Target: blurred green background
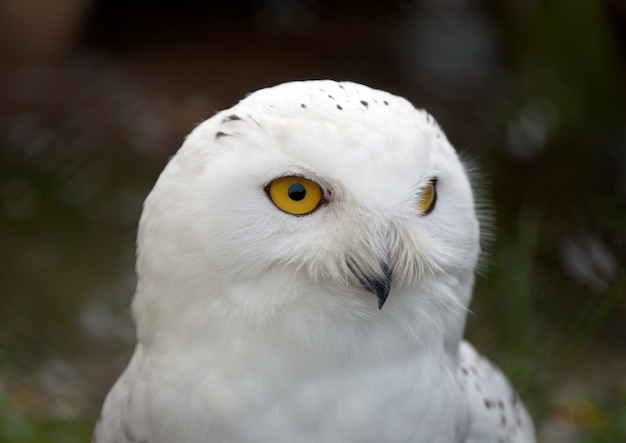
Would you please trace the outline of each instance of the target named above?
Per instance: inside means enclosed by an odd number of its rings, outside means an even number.
[[[626,3],[622,0],[423,0],[419,1],[273,0],[2,0],[0,8],[0,442],[87,442],[105,394],[126,364],[135,339],[128,308],[134,289],[134,239],[142,202],[166,162],[194,125],[254,90],[288,80],[322,78],[357,81],[404,96],[434,115],[456,147],[481,170],[479,184],[493,219],[492,236],[479,280],[468,326],[468,337],[508,373],[535,417],[540,439],[547,442],[626,442]]]

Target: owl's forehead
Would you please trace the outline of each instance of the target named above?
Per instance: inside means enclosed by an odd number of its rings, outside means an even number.
[[[356,123],[375,127],[395,119],[399,125],[410,124],[415,118],[416,110],[406,99],[356,83],[320,80],[318,81],[303,81],[286,83],[257,91],[240,102],[235,108],[264,116],[282,118],[293,120],[301,119],[312,125],[332,122],[344,126]]]
[[[416,155],[422,157],[431,149],[429,141],[442,134],[433,118],[424,112],[415,109],[411,103],[402,97],[354,83],[321,80],[292,82],[260,90],[252,94],[230,109],[223,112],[219,119],[226,134],[230,126],[238,126],[242,135],[264,137],[278,149],[301,158],[324,155],[334,158],[337,162],[355,160],[363,156],[370,160],[377,157],[402,157],[406,162]],[[245,122],[254,124],[245,129]]]
[[[272,87],[259,90],[251,94],[239,103],[257,106],[274,108],[278,110],[288,108],[295,103],[303,110],[310,109],[315,109],[328,111],[333,110],[343,111],[350,113],[355,111],[364,112],[371,106],[381,105],[388,109],[398,109],[399,103],[410,108],[410,103],[404,99],[384,91],[378,90],[359,84],[351,82],[339,82],[328,80],[320,80],[316,81],[300,81],[285,83]]]
[[[450,154],[450,148],[435,121],[427,113],[415,109],[411,103],[400,97],[351,82],[317,81],[287,83],[255,92],[233,107],[214,116],[201,130],[204,139],[213,139],[213,149],[224,153],[230,151],[239,164],[242,157],[257,172],[267,174],[266,180],[282,174],[304,171],[309,171],[328,181],[339,181],[354,190],[359,190],[370,195],[385,186],[401,189],[418,186],[436,173],[436,159]]]

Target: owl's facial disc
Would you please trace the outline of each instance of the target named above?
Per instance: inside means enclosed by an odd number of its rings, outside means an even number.
[[[307,216],[314,213],[320,207],[330,202],[326,195],[332,194],[325,186],[318,184],[315,178],[305,178],[306,173],[290,173],[276,177],[262,188],[276,208],[285,213],[295,216]],[[382,309],[390,292],[393,272],[389,250],[384,244],[389,242],[385,241],[377,245],[356,240],[356,244],[361,246],[361,250],[369,250],[370,254],[349,254],[346,264],[350,274],[353,285],[358,285],[376,296],[378,301],[378,308]],[[431,177],[420,191],[416,199],[415,208],[418,216],[426,216],[432,212],[437,202],[437,177]],[[389,236],[384,234],[380,236],[373,234],[374,238],[384,239]]]

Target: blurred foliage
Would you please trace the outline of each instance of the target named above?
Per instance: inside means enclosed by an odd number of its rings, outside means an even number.
[[[60,418],[53,418],[46,414],[38,416],[32,413],[22,413],[18,411],[13,407],[4,403],[0,403],[0,443],[55,443],[62,442],[66,443],[83,442],[89,441],[91,433],[91,425],[83,421],[73,418],[66,419]]]

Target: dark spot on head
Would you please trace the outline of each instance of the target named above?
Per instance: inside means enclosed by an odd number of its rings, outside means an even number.
[[[503,408],[504,410],[504,405],[502,401],[503,400],[498,400],[497,402],[498,408],[502,410]]]
[[[491,409],[492,406],[492,402],[488,399],[484,399],[484,403],[486,408],[489,409]]]
[[[476,390],[479,392],[481,391],[480,385],[478,383],[474,383],[476,384],[474,385]]]
[[[384,100],[383,102],[387,107],[389,104],[387,100]]]
[[[501,421],[501,426],[504,427],[506,426],[507,421],[505,416],[503,414],[501,417],[500,423]]]
[[[341,105],[338,104],[336,105],[337,109],[342,110],[343,109]]]
[[[328,94],[328,97],[332,99],[334,99],[334,97],[332,95]]]
[[[299,105],[303,108],[304,108],[308,107],[303,103],[302,103]]]
[[[368,102],[364,100],[361,100],[360,102],[363,106],[367,108],[368,106]]]
[[[342,86],[344,85],[339,84],[338,87],[343,90],[344,89],[346,89]]]
[[[461,367],[461,369],[464,375],[468,375],[468,372],[467,368],[463,367]]]
[[[220,131],[215,134],[215,138],[216,140],[221,138],[224,137],[229,136],[231,135],[224,132]]]
[[[477,371],[475,367],[474,366],[470,366],[470,368],[471,372],[475,375],[477,375]]]
[[[221,123],[225,123],[231,121],[242,120],[242,118],[235,114],[231,114],[223,119]]]

